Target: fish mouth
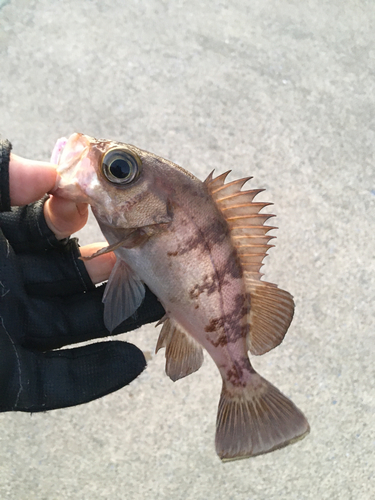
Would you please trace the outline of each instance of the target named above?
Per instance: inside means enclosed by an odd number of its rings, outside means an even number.
[[[90,146],[90,142],[89,137],[79,133],[73,133],[68,139],[64,137],[57,140],[51,159],[57,166],[56,170],[58,179],[55,189],[51,193],[59,197],[79,202],[88,202],[88,198],[81,186],[80,176],[79,172],[83,165],[89,163],[87,156]]]
[[[90,145],[90,141],[88,137],[80,133],[73,133],[69,138],[63,137],[58,139],[52,152],[51,158],[51,162],[58,165],[57,173],[59,173],[70,168],[80,160],[87,151]]]

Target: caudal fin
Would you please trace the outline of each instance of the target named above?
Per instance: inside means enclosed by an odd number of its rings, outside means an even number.
[[[238,387],[230,386],[224,381],[218,409],[216,436],[216,452],[222,460],[231,460],[245,458],[262,454],[284,447],[304,437],[309,431],[309,424],[300,410],[276,388],[255,372],[251,383],[244,387]]]

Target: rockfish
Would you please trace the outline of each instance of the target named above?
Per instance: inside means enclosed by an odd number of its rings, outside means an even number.
[[[75,134],[58,142],[52,159],[59,162],[60,185],[55,194],[79,202],[89,203],[109,246],[94,255],[114,250],[117,259],[104,293],[105,323],[110,331],[135,312],[143,300],[146,284],[161,302],[166,312],[156,349],[166,348],[166,372],[173,381],[195,372],[203,364],[203,346],[213,359],[222,377],[222,390],[217,414],[216,450],[221,459],[226,460],[255,456],[283,447],[305,436],[309,431],[309,424],[300,410],[286,397],[253,369],[247,354],[262,355],[281,343],[293,317],[294,307],[292,296],[275,285],[261,280],[260,269],[273,237],[266,234],[273,228],[264,224],[272,215],[259,213],[268,203],[252,201],[261,189],[241,190],[248,178],[225,182],[229,171],[214,178],[212,174],[203,182],[187,171],[169,161],[131,145],[108,140],[98,140],[82,134]]]

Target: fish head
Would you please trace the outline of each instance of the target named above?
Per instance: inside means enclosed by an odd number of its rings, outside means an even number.
[[[172,184],[166,181],[166,166],[161,164],[155,156],[131,145],[109,140],[102,140],[78,133],[74,133],[67,139],[60,139],[57,143],[52,157],[58,162],[58,172],[60,179],[55,195],[78,202],[85,202],[90,204],[96,217],[101,224],[119,228],[137,228],[170,222],[169,198],[172,194],[173,188]]]

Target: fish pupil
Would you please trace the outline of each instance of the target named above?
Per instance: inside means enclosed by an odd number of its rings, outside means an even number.
[[[115,159],[111,164],[109,168],[110,171],[113,176],[119,179],[124,179],[128,177],[132,170],[132,166],[130,162],[128,160],[122,159]]]

